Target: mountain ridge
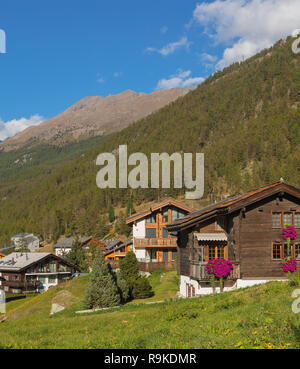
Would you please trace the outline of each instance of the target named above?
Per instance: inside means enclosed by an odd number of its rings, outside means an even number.
[[[131,90],[127,90],[115,95],[109,95],[105,97],[99,96],[88,96],[80,100],[55,117],[47,120],[36,126],[32,126],[12,137],[0,143],[0,150],[8,151],[17,149],[29,143],[38,143],[45,142],[59,145],[96,136],[102,136],[116,132],[126,127],[135,121],[139,120],[156,111],[189,92],[190,88],[183,89],[174,89],[155,91],[149,94],[136,92]]]

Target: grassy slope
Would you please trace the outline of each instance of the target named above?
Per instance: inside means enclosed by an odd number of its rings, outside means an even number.
[[[291,305],[293,301],[291,297],[292,291],[300,286],[300,274],[292,282],[273,282],[263,285],[213,296],[208,296],[192,299],[169,300],[162,304],[144,305],[127,305],[118,309],[81,316],[75,315],[73,307],[49,318],[50,302],[59,289],[67,289],[79,298],[83,295],[84,288],[86,281],[84,277],[52,289],[48,292],[32,299],[10,312],[8,321],[0,324],[1,345],[5,347],[30,348],[189,348],[300,348],[300,321],[299,316],[291,312]]]

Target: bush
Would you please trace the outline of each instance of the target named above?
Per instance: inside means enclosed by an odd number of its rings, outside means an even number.
[[[134,282],[133,287],[132,294],[135,299],[142,299],[150,297],[154,295],[152,288],[147,278],[145,277],[140,277]]]

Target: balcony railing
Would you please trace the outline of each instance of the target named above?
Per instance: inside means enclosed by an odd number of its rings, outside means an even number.
[[[41,281],[35,280],[37,281],[27,281],[13,280],[9,280],[8,282],[6,279],[4,283],[3,281],[3,286],[7,286],[13,288],[30,287],[35,287],[39,286],[40,282]]]
[[[135,238],[134,241],[134,246],[137,247],[177,247],[177,239],[157,238],[142,238],[144,239]]]
[[[195,262],[191,261],[190,266],[190,277],[195,279],[199,281],[209,281],[211,276],[207,273],[206,268],[206,264],[208,263]],[[233,263],[234,268],[226,279],[235,280],[240,278],[240,264],[238,263]]]

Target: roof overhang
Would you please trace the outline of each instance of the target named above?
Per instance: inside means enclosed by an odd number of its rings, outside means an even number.
[[[300,191],[299,189],[281,182],[279,184],[278,182],[274,184],[269,186],[263,187],[259,189],[239,196],[235,199],[228,199],[228,201],[217,203],[213,206],[207,209],[205,208],[185,217],[178,220],[171,224],[166,227],[169,232],[180,231],[184,230],[191,227],[200,222],[219,216],[225,215],[237,211],[264,199],[271,196],[278,194],[282,195],[287,194],[299,199],[300,199]]]
[[[156,211],[160,210],[161,209],[166,206],[173,206],[183,210],[187,212],[187,213],[191,213],[196,210],[174,199],[170,198],[158,203],[157,203],[153,205],[148,209],[144,211],[134,214],[130,217],[126,219],[126,224],[131,224],[138,220],[142,219]]]
[[[223,233],[219,232],[221,233],[196,233],[194,234],[198,241],[227,241],[228,239],[226,234],[222,232]]]

